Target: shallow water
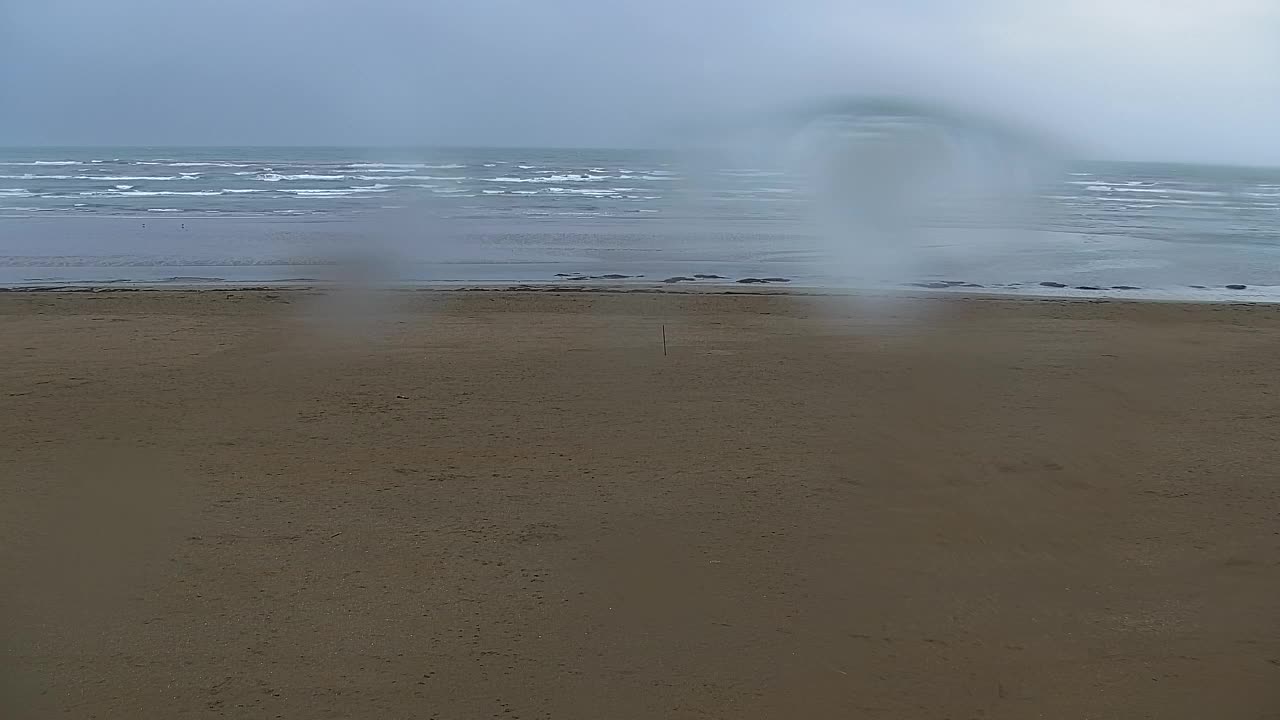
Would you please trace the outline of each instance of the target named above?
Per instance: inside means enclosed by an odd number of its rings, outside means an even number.
[[[272,281],[325,275],[325,268],[358,266],[384,279],[409,282],[550,282],[560,273],[643,275],[646,281],[700,273],[739,277],[785,276],[802,285],[893,288],[908,283],[968,282],[999,292],[1137,295],[1168,297],[1269,299],[1280,292],[1280,170],[1123,163],[1079,163],[1038,181],[1015,213],[961,202],[932,212],[910,238],[911,251],[892,264],[871,261],[854,230],[833,230],[815,220],[815,197],[805,179],[782,167],[720,156],[665,152],[523,149],[381,150],[331,148],[43,148],[0,150],[0,284],[26,284],[157,280],[200,277],[234,281]]]

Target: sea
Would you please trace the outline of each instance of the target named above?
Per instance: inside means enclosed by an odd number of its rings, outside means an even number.
[[[178,284],[313,283],[355,275],[400,284],[564,284],[601,282],[729,285],[756,279],[798,287],[1216,300],[1274,301],[1280,298],[1280,169],[1121,162],[1067,162],[1019,186],[1018,196],[918,208],[906,201],[911,223],[842,222],[843,210],[882,205],[885,195],[846,197],[785,166],[723,152],[509,148],[107,147],[0,148],[0,286],[43,287],[95,284]],[[878,176],[865,171],[854,188],[879,188]],[[902,188],[889,200],[903,206]]]

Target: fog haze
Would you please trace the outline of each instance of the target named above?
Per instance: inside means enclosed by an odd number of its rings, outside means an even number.
[[[302,0],[191,2],[120,0],[116,2],[0,0],[0,144],[224,145],[319,144],[645,147],[677,144],[705,136],[706,130],[819,98],[872,94],[902,96],[974,109],[1054,133],[1092,157],[1280,164],[1274,128],[1280,117],[1280,5],[1266,0],[1155,0],[1051,2],[1016,0],[865,2],[759,0],[607,3],[584,0],[438,2]]]

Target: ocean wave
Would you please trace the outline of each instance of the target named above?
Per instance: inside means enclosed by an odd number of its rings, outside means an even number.
[[[320,181],[341,180],[347,179],[347,175],[313,174],[288,174],[264,173],[256,177],[257,180],[270,182],[287,181],[307,181],[316,180]]]
[[[605,175],[573,174],[558,174],[539,177],[516,177],[506,176],[494,178],[483,178],[487,182],[516,183],[546,183],[569,182],[595,182],[613,178],[613,176]]]
[[[98,176],[90,175],[47,175],[26,173],[22,175],[0,175],[0,179],[41,180],[81,180],[104,181],[163,181],[183,179],[199,180],[198,176],[129,176],[107,175]]]
[[[1185,195],[1217,197],[1223,196],[1227,193],[1214,191],[1185,190],[1169,188],[1143,187],[1113,186],[1098,184],[1087,186],[1087,190],[1098,192],[1112,192]]]
[[[1142,181],[1111,181],[1088,180],[1084,181],[1066,181],[1066,184],[1085,186],[1154,186],[1158,183]],[[1179,183],[1170,183],[1173,184],[1181,184]]]
[[[384,185],[375,185],[373,186],[361,186],[346,188],[293,188],[281,189],[280,192],[292,193],[300,197],[338,197],[355,195],[374,192],[379,193],[390,191],[390,186]]]
[[[35,194],[24,188],[0,188],[0,197],[33,197]]]
[[[81,197],[145,197],[168,196],[218,196],[223,194],[221,190],[185,191],[151,191],[129,190],[112,190],[108,191],[88,191],[77,193]]]
[[[30,162],[0,162],[0,165],[9,166],[63,166],[82,165],[83,163],[79,161],[48,161],[38,160]]]
[[[115,189],[120,190],[131,190],[136,186],[124,184],[119,184],[114,186]]]
[[[221,162],[178,162],[158,160],[150,161],[135,161],[130,164],[137,165],[160,165],[168,167],[233,167],[237,168],[252,167],[252,165],[248,164]]]
[[[114,181],[169,181],[181,179],[199,179],[194,177],[164,176],[75,176],[75,179],[93,180]]]
[[[179,212],[184,212],[184,210],[175,208],[149,208],[146,212],[167,213]]]
[[[467,166],[459,164],[438,164],[438,165],[418,163],[353,163],[346,166],[351,168],[365,170],[373,172],[380,172],[384,170],[429,169],[460,169]]]
[[[1143,203],[1154,205],[1182,205],[1206,207],[1219,207],[1228,201],[1202,200],[1189,200],[1169,198],[1144,198]],[[1118,203],[1132,203],[1134,199],[1118,197],[1100,197],[1096,200],[1107,202]]]
[[[229,194],[241,194],[262,193],[271,192],[271,190],[265,189],[232,189],[224,188],[221,192]]]
[[[582,195],[596,197],[607,197],[615,195],[615,191],[607,189],[568,188],[556,187],[550,187],[546,189],[553,194],[567,194]]]
[[[371,181],[396,180],[405,180],[432,179],[431,176],[411,175],[353,175],[351,179]]]

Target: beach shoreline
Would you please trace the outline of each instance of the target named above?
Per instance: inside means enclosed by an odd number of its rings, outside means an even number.
[[[224,280],[220,278],[177,278],[162,281],[62,282],[0,284],[0,294],[170,292],[183,293],[222,292],[295,292],[328,293],[353,290],[378,293],[519,292],[606,294],[646,293],[661,294],[783,295],[893,301],[991,299],[1014,301],[1114,302],[1191,304],[1266,305],[1280,303],[1278,288],[1247,288],[1243,290],[1198,286],[1199,296],[1175,290],[1128,287],[1124,289],[1053,287],[1030,283],[1023,287],[988,287],[960,281],[903,284],[897,287],[864,288],[811,285],[784,280],[742,282],[728,278],[674,282],[632,278],[624,282],[589,279],[577,282],[563,279],[524,282],[502,281],[399,282],[364,285],[307,278],[260,282]]]
[[[0,292],[0,577],[4,626],[0,693],[20,717],[168,715],[638,717],[730,716],[1254,717],[1276,708],[1276,593],[1275,379],[1280,375],[1280,315],[1272,305],[916,294],[896,298],[814,294],[784,286],[580,289],[573,287],[359,292],[313,288]]]

